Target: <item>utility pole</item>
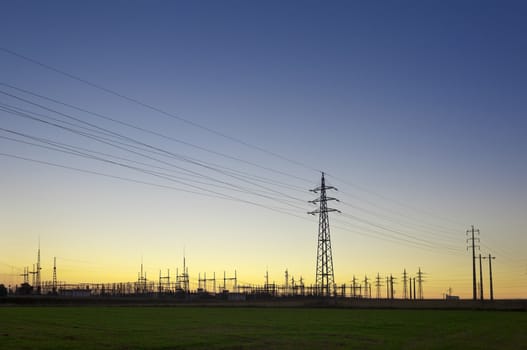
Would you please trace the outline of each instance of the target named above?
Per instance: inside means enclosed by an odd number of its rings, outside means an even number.
[[[478,247],[480,246],[476,246],[475,241],[477,240],[479,244],[479,238],[475,238],[475,236],[476,232],[479,236],[480,232],[479,229],[474,229],[474,225],[471,225],[471,230],[467,230],[465,234],[470,235],[472,236],[466,240],[471,242],[471,244],[467,246],[467,250],[472,247],[472,256],[473,278],[473,300],[477,299],[476,275],[476,258],[475,251],[476,247],[480,248]]]
[[[364,286],[364,298],[369,298],[368,293],[369,288],[368,287],[368,282],[369,280],[367,276],[365,274],[364,284],[365,288]]]
[[[404,269],[403,274],[403,299],[407,299],[407,274],[406,269]]]
[[[315,204],[319,203],[319,209],[307,213],[312,215],[319,214],[319,226],[317,250],[316,279],[316,286],[317,294],[324,296],[329,297],[333,294],[332,292],[335,284],[330,236],[329,218],[328,215],[329,212],[340,212],[339,210],[330,208],[327,207],[327,201],[333,200],[338,201],[336,198],[326,196],[326,190],[338,190],[332,186],[326,186],[324,174],[322,171],[321,185],[311,191],[315,193],[320,193],[320,197],[310,202],[310,203]]]
[[[488,259],[489,261],[489,266],[490,284],[490,299],[491,301],[494,300],[493,289],[492,264],[492,259],[495,259],[495,257],[491,256],[491,254],[490,253],[488,257],[483,257],[483,259]]]
[[[483,280],[482,269],[482,258],[481,254],[479,254],[479,258],[480,280],[480,300],[484,300]]]

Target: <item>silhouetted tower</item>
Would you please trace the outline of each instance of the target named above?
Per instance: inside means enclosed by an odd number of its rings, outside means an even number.
[[[288,269],[286,269],[285,272],[285,281],[284,290],[284,294],[287,295],[289,294],[289,276]]]
[[[422,284],[424,280],[423,279],[423,271],[422,273],[420,268],[419,267],[417,275],[418,291],[418,297],[419,299],[423,299],[423,293]],[[414,289],[415,287],[415,279],[414,281]],[[415,296],[415,290],[414,292],[414,298]]]
[[[316,193],[320,192],[320,197],[310,202],[314,204],[319,203],[319,209],[308,213],[312,215],[319,214],[319,226],[317,252],[316,277],[316,286],[317,294],[327,296],[327,297],[331,296],[335,286],[330,234],[329,220],[328,213],[331,212],[340,212],[338,209],[332,209],[327,207],[327,201],[332,200],[339,201],[335,198],[326,196],[326,190],[338,190],[332,186],[326,186],[325,182],[324,173],[322,173],[321,182],[321,186],[310,191]]]
[[[409,281],[409,298],[410,300],[413,299],[412,296],[412,279],[410,276]]]
[[[380,274],[378,272],[376,279],[375,288],[376,286],[376,298],[379,299],[381,298],[381,286],[382,286]]]
[[[395,278],[394,278],[392,274],[390,274],[390,280],[389,278],[390,284],[390,299],[394,299],[394,291],[393,287]]]
[[[269,275],[267,267],[266,269],[266,273],[264,277],[265,279],[265,283],[264,288],[266,293],[269,293]]]
[[[480,280],[480,284],[479,282],[480,288],[480,300],[484,300],[484,295],[483,282],[482,265],[482,257],[480,253],[479,256],[479,264]]]
[[[356,293],[357,285],[356,283],[357,281],[355,276],[353,276],[352,283],[352,296],[355,297],[356,297]]]
[[[52,293],[55,294],[57,293],[57,279],[56,262],[56,257],[54,257],[53,275],[52,286]]]
[[[35,274],[35,283],[36,293],[39,294],[40,294],[41,290],[41,274],[40,251],[40,237],[39,240],[38,251],[37,258],[37,262]]]
[[[491,254],[490,253],[488,257],[483,257],[483,259],[488,259],[489,261],[489,268],[490,282],[489,286],[490,290],[490,298],[491,302],[494,298],[493,295],[493,286],[492,267],[492,262],[491,264],[492,259],[495,259],[495,257],[491,256]]]
[[[369,298],[372,296],[368,294],[369,289],[369,280],[367,276],[365,276],[364,283],[364,298]]]
[[[471,244],[467,246],[467,249],[472,248],[472,256],[473,278],[473,300],[477,300],[476,274],[476,258],[475,251],[476,247],[480,248],[479,247],[478,245],[477,247],[475,243],[476,239],[479,243],[479,238],[475,238],[475,233],[480,234],[480,233],[479,229],[474,229],[474,227],[472,224],[471,229],[472,230],[468,230],[467,229],[466,234],[472,236],[466,240],[471,242]]]
[[[143,258],[141,258],[141,269],[139,273],[138,271],[138,278],[136,290],[136,293],[141,294],[142,294],[146,293],[147,283],[147,281],[146,272],[144,272],[143,265]]]
[[[403,299],[407,299],[408,298],[407,289],[408,286],[407,285],[408,278],[407,274],[406,269],[404,269],[403,274]]]
[[[190,293],[189,277],[188,268],[186,265],[186,258],[184,254],[183,259],[183,269],[181,274],[178,273],[178,269],[176,267],[176,289],[180,292]]]

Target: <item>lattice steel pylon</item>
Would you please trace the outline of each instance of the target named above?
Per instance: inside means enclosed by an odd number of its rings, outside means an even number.
[[[322,173],[321,182],[320,186],[310,191],[316,193],[320,192],[320,197],[310,202],[310,203],[315,204],[319,203],[319,209],[307,213],[312,215],[319,214],[319,226],[317,252],[316,277],[316,293],[319,295],[328,297],[332,295],[335,289],[334,275],[332,255],[330,235],[329,219],[328,214],[330,212],[340,212],[339,210],[330,208],[327,207],[327,201],[332,200],[339,201],[335,198],[326,196],[326,190],[338,190],[332,186],[326,186],[325,181],[324,173]]]

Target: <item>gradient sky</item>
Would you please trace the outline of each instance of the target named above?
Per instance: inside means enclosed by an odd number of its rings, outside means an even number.
[[[438,298],[450,287],[461,297],[471,297],[471,258],[466,249],[465,232],[472,224],[481,230],[481,253],[494,255],[495,297],[526,297],[527,281],[527,156],[527,22],[527,5],[521,1],[81,1],[3,1],[0,7],[0,47],[158,108],[202,127],[164,115],[0,50],[0,84],[0,90],[164,150],[288,184],[282,188],[267,183],[267,197],[224,189],[222,184],[201,185],[207,194],[225,193],[245,202],[227,200],[105,177],[13,158],[6,154],[182,189],[203,191],[126,168],[15,142],[4,137],[28,139],[0,130],[0,194],[0,283],[20,284],[23,268],[34,264],[40,236],[44,280],[51,280],[53,257],[57,256],[59,280],[70,282],[134,281],[142,258],[149,277],[156,278],[160,269],[181,267],[184,252],[192,280],[200,273],[232,274],[235,268],[242,283],[262,283],[267,268],[272,280],[282,284],[284,270],[309,284],[314,282],[318,219],[305,213],[315,208],[309,204],[323,169],[342,203],[330,203],[343,212],[330,217],[336,283],[348,283],[354,277],[394,274],[399,280],[405,267],[413,276],[419,267],[426,272],[425,297]],[[1,128],[160,166],[154,162],[62,130],[0,110]],[[205,148],[200,150],[21,93],[14,86]],[[206,168],[171,159],[171,163],[202,175],[254,190],[253,185]],[[0,103],[60,119],[64,117],[1,93]],[[213,154],[210,150],[241,159],[246,163]],[[269,209],[286,208],[287,215]]]

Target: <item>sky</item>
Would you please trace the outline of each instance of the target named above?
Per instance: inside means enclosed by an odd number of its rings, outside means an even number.
[[[473,225],[480,230],[480,254],[493,256],[494,293],[496,298],[527,297],[527,260],[524,249],[527,244],[527,101],[527,5],[521,1],[254,1],[3,1],[0,7],[0,194],[0,284],[19,285],[24,267],[33,268],[40,239],[42,280],[51,281],[53,257],[57,259],[57,279],[68,283],[135,281],[142,261],[148,278],[155,280],[161,271],[181,269],[184,255],[193,286],[199,274],[237,274],[240,284],[262,284],[267,270],[272,281],[283,283],[285,270],[298,281],[301,276],[306,284],[314,283],[319,219],[306,213],[317,208],[311,204],[323,170],[328,184],[339,189],[330,194],[341,201],[328,203],[342,212],[329,214],[336,284],[349,284],[353,277],[396,276],[396,297],[400,295],[403,269],[414,277],[419,268],[425,272],[424,297],[440,298],[448,289],[466,299],[472,296],[471,253],[467,251],[466,232]],[[483,268],[485,295],[489,294],[487,260]]]

